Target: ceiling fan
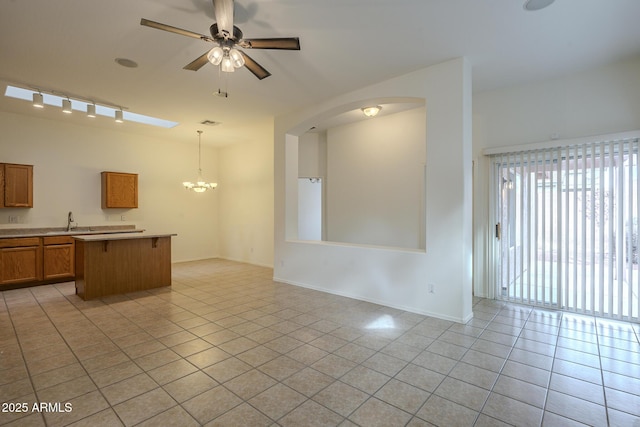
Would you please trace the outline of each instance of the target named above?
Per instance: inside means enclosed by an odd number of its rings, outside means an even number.
[[[217,22],[210,26],[210,36],[205,35],[142,18],[141,25],[174,33],[214,43],[214,47],[184,67],[184,69],[196,71],[209,62],[217,66],[224,72],[232,72],[237,68],[244,66],[252,72],[260,81],[272,74],[236,46],[245,49],[263,49],[300,50],[299,37],[279,38],[267,38],[251,39],[243,38],[243,33],[239,28],[233,25],[234,13],[234,0],[213,0],[214,11]]]

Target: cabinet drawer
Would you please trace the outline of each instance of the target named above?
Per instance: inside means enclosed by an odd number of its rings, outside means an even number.
[[[43,238],[43,242],[45,246],[49,245],[70,244],[74,242],[74,241],[73,237],[69,236],[49,236]]]
[[[40,244],[40,237],[30,237],[28,238],[14,238],[0,239],[0,248],[22,247],[39,246]]]

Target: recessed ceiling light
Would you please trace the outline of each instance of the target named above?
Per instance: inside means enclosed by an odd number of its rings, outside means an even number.
[[[138,64],[134,61],[130,59],[124,58],[117,58],[116,57],[115,62],[124,67],[130,68],[134,68],[138,67]]]
[[[362,108],[361,109],[365,116],[370,117],[374,117],[381,111],[382,107],[380,106],[370,106]]]
[[[524,5],[524,9],[528,11],[536,11],[544,8],[552,4],[555,0],[527,0]]]

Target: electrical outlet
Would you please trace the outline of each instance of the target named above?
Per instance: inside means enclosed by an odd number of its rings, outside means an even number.
[[[125,215],[121,215],[120,218],[121,221],[126,221],[126,217]]]
[[[11,223],[18,223],[18,216],[10,215],[8,218],[8,222]]]

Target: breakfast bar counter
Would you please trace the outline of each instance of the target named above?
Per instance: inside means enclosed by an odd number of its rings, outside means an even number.
[[[73,236],[75,240],[75,280],[76,292],[82,299],[87,300],[106,296],[146,290],[171,285],[171,237],[177,234],[141,232],[143,233],[119,233]]]

